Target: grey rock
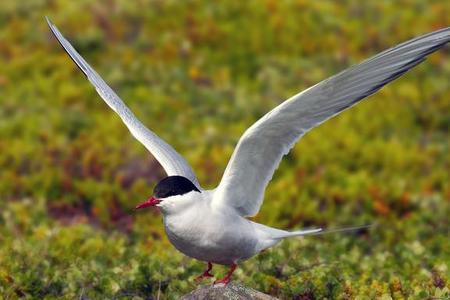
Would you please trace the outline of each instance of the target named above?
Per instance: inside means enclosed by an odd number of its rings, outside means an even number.
[[[181,300],[244,300],[250,299],[263,300],[276,300],[278,299],[271,296],[245,286],[235,283],[231,283],[227,285],[216,285],[202,286],[188,294],[182,297],[181,296]]]

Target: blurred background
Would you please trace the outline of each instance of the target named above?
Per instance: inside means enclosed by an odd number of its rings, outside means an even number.
[[[52,36],[43,17],[48,15],[60,30],[124,100],[143,123],[176,148],[191,163],[204,187],[215,187],[241,134],[255,121],[290,96],[366,58],[406,40],[450,25],[450,3],[446,1],[214,1],[136,1],[114,0],[100,2],[58,0],[0,1],[0,294],[7,299],[25,298],[72,299],[174,299],[197,287],[193,280],[205,266],[180,254],[170,244],[164,234],[161,215],[154,209],[135,213],[131,208],[151,195],[154,185],[166,175],[156,161],[132,135],[103,101]],[[284,229],[324,226],[328,228],[377,223],[377,228],[355,234],[337,234],[290,240],[242,264],[234,279],[259,290],[284,299],[356,299],[376,298],[389,299],[449,297],[450,281],[450,148],[450,56],[448,47],[362,103],[307,134],[284,159],[267,190],[264,204],[256,221]],[[225,267],[215,267],[217,277],[225,273]]]

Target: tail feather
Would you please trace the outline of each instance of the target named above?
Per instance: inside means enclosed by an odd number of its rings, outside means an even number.
[[[323,230],[323,228],[312,229],[296,231],[291,232],[279,230],[272,232],[272,238],[277,239],[281,239],[291,237],[301,236],[308,235],[319,235],[331,233],[345,232],[356,231],[370,228],[374,226],[374,223],[369,225],[356,226],[350,227],[338,228]]]
[[[291,237],[308,235],[315,234],[319,234],[324,230],[321,228],[315,228],[317,229],[313,229],[294,231],[291,232],[285,231],[278,233],[272,236],[275,239],[281,239]]]
[[[255,248],[255,253],[256,253],[273,246],[279,243],[282,239],[290,237],[302,236],[309,235],[318,235],[330,233],[343,232],[355,231],[369,228],[375,225],[369,225],[350,227],[341,228],[324,230],[321,228],[303,230],[290,232],[266,226],[258,223],[252,222],[253,225],[257,231],[259,238],[258,243]]]
[[[322,232],[313,233],[310,235],[319,235],[331,233],[335,233],[357,231],[368,229],[375,226],[375,224],[368,224],[370,225],[365,225],[349,227],[339,228],[330,229],[321,231]]]

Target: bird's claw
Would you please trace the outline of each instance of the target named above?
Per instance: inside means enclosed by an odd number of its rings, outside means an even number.
[[[214,285],[219,285],[221,284],[226,285],[230,282],[230,278],[229,277],[225,277],[225,278],[218,280],[214,281]]]
[[[220,284],[227,285],[230,281],[230,279],[237,266],[237,264],[235,263],[233,263],[230,268],[230,269],[224,278],[220,279],[221,280],[216,280],[214,283],[214,285],[218,285]]]
[[[195,280],[196,281],[198,282],[206,278],[209,278],[214,277],[212,274],[207,271],[204,272],[204,273],[196,277]]]

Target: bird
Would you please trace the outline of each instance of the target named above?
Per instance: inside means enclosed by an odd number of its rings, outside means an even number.
[[[176,150],[141,123],[119,97],[83,58],[50,20],[47,16],[47,23],[55,37],[73,61],[87,78],[110,108],[115,111],[134,137],[141,142],[162,166],[168,176],[158,182],[154,188],[152,196],[135,208],[156,207],[162,212],[164,227],[169,240],[177,250],[190,257],[206,263],[208,267],[197,279],[212,277],[211,271],[214,264],[230,266],[224,278],[216,280],[213,284],[228,284],[238,264],[277,244],[286,238],[319,234],[325,231],[321,228],[292,231],[273,228],[253,221],[249,218],[257,214],[263,202],[265,189],[282,159],[302,136],[309,131],[373,94],[385,85],[401,76],[425,60],[428,55],[443,47],[450,39],[450,26],[415,38],[388,49],[329,78],[324,80],[284,101],[266,114],[246,130],[239,140],[217,187],[209,190],[202,188],[194,172],[189,164]]]

